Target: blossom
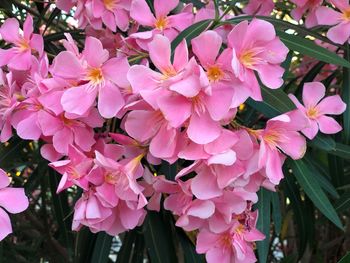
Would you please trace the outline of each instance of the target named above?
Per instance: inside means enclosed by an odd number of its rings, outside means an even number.
[[[273,1],[274,0],[250,0],[247,5],[243,8],[244,13],[251,15],[256,15],[269,16],[273,10],[275,5]]]
[[[279,39],[276,35],[273,25],[263,20],[254,19],[248,25],[248,21],[244,21],[235,26],[228,36],[228,46],[232,52],[232,61],[231,63],[234,74],[242,81],[247,83],[247,85],[251,86],[252,93],[251,97],[256,100],[262,100],[261,94],[258,82],[254,73],[256,70],[263,84],[270,88],[275,89],[280,87],[283,82],[282,77],[284,70],[279,64],[284,61],[288,52],[287,48]]]
[[[305,116],[310,121],[310,126],[302,130],[302,132],[307,138],[312,139],[317,135],[318,130],[326,134],[333,134],[343,130],[339,123],[331,117],[326,115],[338,115],[343,113],[346,108],[346,104],[344,103],[339,95],[335,95],[324,98],[326,90],[325,86],[320,82],[311,82],[309,83],[305,83],[303,89],[303,106],[293,94],[289,94],[289,96],[297,107]]]
[[[236,262],[245,263],[256,262],[256,258],[254,254],[252,243],[254,241],[259,241],[265,238],[263,234],[255,228],[257,217],[257,213],[253,213],[243,216],[242,220],[235,220],[231,223],[226,225],[227,230],[220,233],[214,233],[206,229],[202,229],[199,233],[197,237],[196,249],[198,253],[206,253],[206,259],[208,263],[221,262],[225,263]]]
[[[10,219],[6,211],[10,213],[15,214],[22,212],[27,209],[29,205],[29,201],[24,192],[24,188],[9,188],[10,180],[5,171],[0,168],[0,240],[4,239],[8,234],[12,233],[12,228],[11,224]]]
[[[259,159],[258,163],[260,168],[265,167],[266,175],[272,183],[277,184],[283,177],[282,167],[285,157],[281,154],[280,150],[291,157],[293,159],[299,159],[303,157],[306,151],[306,142],[304,137],[298,132],[304,129],[309,125],[307,118],[297,109],[286,114],[282,114],[267,121],[266,128],[262,130],[256,131],[257,136],[260,141]]]
[[[316,11],[317,23],[321,25],[325,25],[334,26],[329,29],[327,33],[327,37],[334,42],[339,44],[343,44],[349,40],[350,34],[350,5],[347,1],[339,0],[333,0],[332,3],[335,7],[339,9],[339,12],[331,8],[324,6],[319,7]]]
[[[295,5],[296,3],[296,8],[292,10],[291,14],[294,19],[299,21],[306,12],[307,14],[305,21],[306,28],[310,28],[315,26],[319,23],[317,23],[316,11],[321,5],[323,1],[324,0],[291,0]]]
[[[133,0],[131,6],[130,13],[131,17],[141,25],[151,28],[151,31],[146,31],[132,34],[131,37],[136,38],[141,46],[147,49],[147,45],[154,35],[158,34],[162,34],[172,40],[176,37],[179,32],[190,26],[193,19],[193,14],[190,12],[186,12],[184,11],[178,14],[173,15],[169,15],[170,11],[171,11],[179,4],[179,0],[170,0],[166,1],[160,0],[154,0],[155,17],[152,13],[146,1],[144,0]]]
[[[98,107],[99,111],[103,117],[108,118],[114,117],[121,109],[124,105],[124,99],[119,89],[119,85],[124,85],[123,79],[118,77],[118,72],[124,72],[124,68],[129,66],[126,58],[113,58],[109,59],[109,54],[107,50],[103,49],[101,42],[97,39],[93,37],[88,37],[85,44],[85,48],[83,52],[83,58],[79,60],[74,54],[68,51],[63,51],[56,56],[51,71],[54,76],[65,79],[69,81],[77,81],[79,84],[72,88],[67,89],[63,94],[61,100],[64,111],[81,116],[86,115],[93,105],[98,94]],[[84,98],[83,102],[80,98]]]
[[[0,49],[0,66],[6,65],[12,69],[21,70],[27,70],[31,67],[32,63],[32,51],[36,51],[40,57],[43,53],[43,39],[41,35],[37,34],[33,34],[33,18],[28,14],[23,26],[23,33],[19,32],[20,28],[17,19],[13,18],[6,19],[0,29],[0,33],[2,37],[5,41],[14,45],[12,48],[4,50],[5,49]]]

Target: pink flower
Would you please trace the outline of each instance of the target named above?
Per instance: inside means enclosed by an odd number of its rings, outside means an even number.
[[[327,25],[334,26],[329,29],[327,33],[327,37],[334,42],[339,44],[343,44],[349,40],[350,34],[350,6],[348,1],[344,0],[331,0],[332,4],[340,11],[336,11],[328,7],[324,6],[319,7],[316,11],[316,15],[318,24],[323,25]]]
[[[8,234],[12,233],[12,228],[9,216],[5,211],[5,210],[10,213],[15,214],[22,212],[27,209],[29,205],[29,201],[24,192],[24,188],[12,188],[8,187],[11,181],[4,170],[0,169],[0,241],[5,238]]]
[[[168,161],[172,163],[177,159],[179,134],[179,129],[174,128],[169,125],[167,121],[159,110],[133,110],[126,116],[125,121],[125,129],[129,135],[144,145],[149,145],[149,151],[154,157],[161,158]]]
[[[18,85],[17,86],[14,79],[13,81],[13,74],[11,73],[5,74],[0,68],[0,124],[1,134],[0,136],[1,142],[7,141],[12,135],[11,119],[14,111],[19,104],[18,98],[21,98]]]
[[[263,130],[256,131],[260,141],[259,162],[259,168],[266,167],[266,175],[272,183],[277,184],[283,178],[282,167],[285,157],[281,154],[280,150],[294,159],[298,159],[302,158],[306,150],[306,142],[304,137],[299,132],[309,125],[307,118],[297,109],[286,114],[280,115],[267,121],[266,128]]]
[[[235,26],[228,36],[228,46],[232,51],[232,61],[231,63],[234,74],[242,81],[251,86],[252,92],[251,97],[256,100],[262,100],[259,84],[254,74],[256,70],[263,84],[270,88],[275,89],[280,87],[283,83],[282,76],[285,70],[279,65],[285,60],[288,50],[286,46],[276,36],[275,30],[272,24],[262,20],[254,19],[248,25],[248,21],[244,21]]]
[[[130,10],[131,0],[87,0],[85,4],[86,10],[89,14],[93,19],[100,19],[108,28],[114,32],[116,31],[117,27],[122,31],[126,31],[129,25],[129,20],[130,20],[128,11]],[[101,28],[100,27],[95,29]]]
[[[243,216],[241,220],[235,220],[231,223],[227,225],[227,230],[221,233],[214,233],[206,229],[201,229],[197,237],[196,249],[198,253],[206,253],[206,259],[208,263],[217,263],[215,262],[229,263],[233,262],[240,263],[252,263],[257,261],[253,249],[253,242],[265,239],[264,235],[255,228],[257,217],[257,213],[252,213]]]
[[[152,30],[133,34],[131,36],[138,39],[141,45],[146,47],[145,44],[149,42],[155,34],[162,34],[172,40],[176,37],[178,33],[186,28],[191,25],[193,18],[193,13],[184,11],[178,14],[174,15],[168,15],[178,4],[180,0],[170,0],[166,1],[162,0],[154,0],[155,17],[152,13],[146,1],[144,0],[133,0],[131,6],[130,13],[131,17],[137,21],[140,25],[152,28]]]
[[[5,41],[14,45],[14,47],[6,50],[0,48],[0,66],[6,65],[12,69],[21,70],[27,70],[31,67],[32,63],[32,51],[35,50],[38,54],[40,58],[43,52],[43,40],[42,36],[37,34],[33,34],[33,18],[28,14],[23,26],[23,33],[18,31],[20,30],[18,21],[14,18],[10,18],[6,20],[0,29],[0,33],[2,37]]]
[[[124,105],[124,99],[119,89],[119,86],[125,86],[125,78],[119,77],[124,75],[129,66],[126,58],[116,58],[108,59],[109,55],[107,50],[103,49],[101,42],[97,39],[89,36],[86,41],[82,59],[77,58],[76,55],[68,51],[63,51],[56,56],[51,71],[54,77],[58,77],[70,81],[74,81],[78,82],[75,87],[67,89],[62,96],[61,101],[64,110],[69,113],[75,114],[79,116],[85,115],[90,110],[94,103],[98,94],[98,108],[101,115],[106,118],[112,118],[119,112]],[[84,98],[83,102],[80,98]]]
[[[117,204],[119,199],[127,201],[132,201],[136,203],[138,209],[143,207],[148,203],[142,192],[143,188],[138,184],[137,179],[142,177],[144,170],[140,162],[143,154],[130,160],[124,160],[120,162],[117,162],[110,158],[106,157],[97,151],[95,153],[95,165],[87,177],[90,183],[96,185],[96,192],[102,199],[114,206]]]
[[[149,55],[152,62],[160,72],[153,71],[153,70],[146,66],[140,65],[132,65],[127,75],[127,77],[131,85],[133,92],[137,94],[139,93],[153,108],[157,109],[158,106],[154,103],[155,100],[153,91],[161,87],[165,88],[180,79],[183,72],[188,63],[188,48],[185,40],[180,43],[175,50],[174,55],[174,62],[171,64],[171,48],[170,39],[158,34],[154,37],[153,41],[149,43]]]
[[[342,130],[342,127],[332,118],[325,115],[339,115],[343,113],[346,108],[346,104],[344,103],[339,95],[335,95],[324,98],[326,90],[324,85],[320,82],[312,82],[308,83],[305,83],[303,89],[303,106],[293,94],[289,94],[289,96],[300,111],[308,118],[311,126],[304,129],[303,128],[302,132],[307,138],[312,139],[316,136],[319,129],[322,133],[329,134],[333,134],[338,132]]]
[[[220,35],[214,31],[208,30],[198,36],[191,41],[192,47],[193,52],[199,60],[201,66],[205,69],[207,77],[209,81],[211,86],[218,86],[222,89],[225,87],[232,90],[233,94],[232,107],[237,107],[247,99],[251,93],[248,86],[247,88],[240,80],[236,78],[232,71],[230,60],[230,50],[226,49],[220,54],[219,54],[222,44],[222,39]],[[204,47],[203,43],[207,43]],[[228,97],[232,96],[228,93]]]
[[[76,185],[86,190],[88,189],[88,182],[85,177],[90,171],[93,165],[93,160],[85,155],[73,146],[70,146],[68,153],[69,159],[65,160],[57,161],[49,164],[49,166],[53,168],[57,171],[62,174],[60,182],[57,189],[57,193],[61,192],[61,191],[74,185]]]
[[[303,15],[307,13],[306,19],[305,22],[306,27],[309,28],[316,26],[318,24],[317,22],[316,11],[318,7],[322,4],[323,0],[290,0],[297,6],[296,8],[292,10],[291,14],[293,18],[297,21],[301,19]]]
[[[247,5],[243,8],[244,13],[250,15],[256,15],[269,16],[273,10],[275,5],[273,1],[274,0],[250,0]]]

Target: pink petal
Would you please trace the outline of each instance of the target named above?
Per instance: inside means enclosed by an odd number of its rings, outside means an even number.
[[[73,134],[68,128],[64,128],[56,133],[53,137],[53,145],[56,151],[63,154],[67,154],[69,145],[72,145],[73,141]]]
[[[54,76],[57,76],[66,79],[80,79],[83,74],[84,74],[84,70],[82,66],[76,56],[72,53],[68,51],[62,51],[54,59],[51,71]]]
[[[301,131],[307,138],[311,140],[317,135],[319,128],[316,120],[310,120],[310,127],[308,127],[304,129],[301,130],[303,131]]]
[[[187,131],[187,133],[190,139],[196,143],[200,144],[204,144],[212,142],[220,136],[222,129],[220,123],[215,121],[211,119],[208,113],[204,113],[200,115],[193,113],[190,119],[190,122]]]
[[[131,6],[130,12],[130,16],[142,25],[146,26],[153,27],[156,21],[150,9],[145,0],[133,0]]]
[[[215,211],[215,206],[213,202],[208,200],[204,201],[198,200],[194,200],[191,205],[187,212],[187,216],[188,215],[201,218],[202,219],[206,219],[213,215],[213,214]]]
[[[196,246],[196,251],[199,253],[204,253],[208,251],[210,249],[216,244],[220,237],[219,235],[209,232],[211,231],[205,230],[201,230],[198,235],[197,237]]]
[[[38,113],[38,123],[43,133],[43,135],[47,136],[51,136],[55,134],[55,132],[62,128],[62,124],[61,120],[45,111],[41,111],[39,112]]]
[[[33,32],[33,20],[32,16],[28,14],[23,25],[23,31],[24,37],[25,39],[29,39]]]
[[[284,70],[281,66],[277,65],[269,64],[266,64],[262,65],[256,66],[256,69],[263,84],[268,87],[272,89],[276,89],[282,86],[283,82],[283,81],[282,77],[284,73]]]
[[[222,195],[222,190],[218,187],[217,182],[216,176],[208,169],[204,169],[193,178],[191,182],[191,188],[194,195],[199,199],[203,200],[207,200],[212,198],[217,197]]]
[[[177,95],[170,95],[168,96],[164,96],[159,98],[158,103],[159,107],[163,114],[165,119],[168,120],[169,123],[172,127],[177,128],[179,127],[187,120],[191,113],[191,104],[185,97]]]
[[[15,43],[19,41],[20,40],[19,33],[19,24],[16,18],[8,18],[10,19],[6,19],[0,29],[0,32],[3,39],[7,42],[11,43]]]
[[[220,35],[214,31],[210,30],[208,30],[198,36],[191,41],[194,54],[196,55],[200,62],[202,66],[207,67],[207,66],[214,65],[222,44],[222,39]],[[207,43],[204,46],[203,43]]]
[[[65,91],[62,96],[61,101],[64,110],[70,113],[73,113],[81,116],[85,114],[92,106],[95,101],[97,93],[97,89],[95,88],[88,90],[89,88],[88,84],[85,85],[71,88]],[[84,98],[83,100],[81,99]]]
[[[209,165],[216,164],[220,164],[224,165],[229,166],[234,164],[236,160],[236,154],[234,151],[230,150],[226,151],[227,152],[217,154],[213,156],[208,159],[208,163]]]
[[[122,57],[118,58],[113,58],[109,60],[104,64],[102,68],[103,74],[106,78],[110,80],[120,87],[127,87],[129,86],[129,82],[127,79],[127,74],[129,70],[130,67],[128,62],[127,57]]]
[[[325,87],[322,83],[318,82],[311,82],[309,83],[305,83],[303,89],[303,94],[302,94],[304,105],[307,107],[305,108],[310,108],[316,106],[319,101],[325,96]]]
[[[298,132],[289,132],[285,134],[288,138],[288,141],[279,143],[279,147],[281,148],[283,152],[293,158],[294,160],[299,159],[303,157],[306,151],[306,141],[304,137]]]
[[[18,136],[22,138],[22,139],[33,140],[37,140],[39,139],[41,134],[41,130],[37,123],[37,114],[33,113],[35,114],[32,114],[27,118],[19,122],[16,127],[17,132]]]
[[[117,115],[117,114],[123,107],[125,103],[124,99],[120,92],[119,88],[110,82],[107,82],[104,86],[100,88],[98,102],[98,109],[101,115],[105,118],[112,118]]]
[[[166,0],[168,1],[160,0],[154,0],[154,7],[156,15],[157,18],[164,17],[174,9],[175,9],[179,2],[179,0]]]
[[[173,65],[176,70],[177,71],[181,71],[187,65],[188,61],[188,49],[186,40],[184,39],[176,48],[174,54],[174,61]]]
[[[339,23],[341,17],[341,13],[338,12],[330,8],[324,6],[320,6],[322,7],[317,8],[316,13],[318,24],[323,25],[334,25]]]
[[[227,114],[229,112],[232,101],[233,95],[233,91],[231,87],[219,86],[218,86],[213,87],[213,88],[211,96],[207,96],[206,99],[205,103],[209,113],[213,120],[214,120],[218,121],[223,119]]]
[[[317,110],[318,110],[320,114],[325,114],[338,115],[343,113],[347,107],[345,103],[344,103],[339,95],[332,95],[334,96],[329,96],[323,99],[317,106]]]
[[[9,186],[10,182],[10,181],[9,177],[8,177],[6,172],[4,170],[0,169],[0,189],[2,189],[8,186]]]
[[[159,73],[154,71],[147,67],[142,65],[135,65],[133,66],[132,66],[127,74],[128,81],[129,81],[132,88],[133,92],[137,94],[138,93],[142,90],[149,89],[154,89],[158,87],[159,83],[159,82],[162,78],[162,74]]]
[[[105,49],[104,49],[102,44],[101,41],[93,37],[87,37],[85,43],[85,47],[83,53],[85,58],[87,62],[90,67],[97,68],[101,66],[108,58],[109,56],[109,52]]]
[[[4,239],[5,237],[11,233],[12,233],[12,228],[10,219],[7,213],[1,208],[0,209],[0,226],[1,224],[0,233],[0,241]]]
[[[163,158],[169,158],[173,156],[176,147],[177,139],[177,133],[175,129],[171,128],[172,127],[167,128],[167,125],[162,125],[158,132],[153,138],[150,144],[150,152],[154,157]]]
[[[161,119],[157,118],[157,112],[146,111],[138,110],[134,110],[129,113],[126,118],[125,125],[125,129],[128,134],[135,139],[141,142],[144,142],[149,139],[153,137],[157,132],[161,124]]]
[[[342,128],[337,121],[330,117],[326,116],[320,116],[317,120],[319,127],[321,132],[327,134],[333,134],[337,133],[342,130]]]
[[[166,37],[158,34],[154,36],[153,41],[149,43],[149,54],[153,64],[164,74],[165,74],[170,70],[173,68],[173,67],[170,61],[171,50],[170,43],[169,39]]]
[[[169,90],[175,91],[176,92],[186,97],[191,98],[189,97],[194,97],[200,92],[201,88],[200,84],[199,79],[198,77],[194,75],[190,75],[190,76],[181,80],[176,82],[173,84],[169,86]]]
[[[0,189],[0,206],[4,208],[9,212],[14,214],[19,213],[27,209],[29,205],[29,203],[28,199],[25,194],[24,189],[25,188],[3,188],[5,189]]]
[[[350,23],[348,22],[343,22],[329,29],[327,33],[327,37],[334,42],[338,44],[343,44],[349,40],[350,34]]]

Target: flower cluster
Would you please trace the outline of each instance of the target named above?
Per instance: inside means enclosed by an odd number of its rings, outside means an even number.
[[[268,88],[275,89],[282,87],[284,70],[281,64],[286,58],[288,50],[278,37],[272,24],[263,20],[244,21],[234,26],[208,29],[187,43],[185,39],[172,49],[171,42],[183,30],[195,22],[214,17],[215,11],[212,4],[193,14],[191,5],[181,6],[178,13],[170,12],[180,4],[178,0],[166,1],[154,0],[154,15],[145,0],[57,0],[57,6],[67,11],[75,4],[80,27],[87,27],[84,47],[81,52],[71,36],[67,33],[63,44],[66,49],[49,61],[43,49],[43,37],[33,33],[32,18],[28,15],[22,31],[14,18],[7,19],[0,29],[1,36],[12,48],[0,51],[1,75],[0,117],[1,141],[5,142],[11,137],[13,127],[20,138],[45,142],[41,149],[42,156],[51,162],[50,166],[62,175],[57,193],[72,186],[81,188],[83,193],[74,208],[73,231],[87,225],[93,232],[104,231],[114,236],[142,224],[148,210],[160,211],[162,196],[165,208],[175,215],[177,226],[189,231],[198,230],[197,253],[206,253],[207,262],[255,262],[254,242],[265,238],[256,228],[258,213],[251,208],[258,200],[257,192],[262,186],[273,191],[283,177],[282,166],[287,156],[293,159],[301,159],[306,151],[306,137],[312,139],[320,129],[322,133],[336,133],[342,128],[325,114],[341,114],[346,108],[339,96],[330,96],[320,101],[325,95],[325,88],[319,83],[305,83],[303,98],[305,107],[294,97],[290,95],[297,108],[268,120],[265,126],[255,129],[243,126],[236,117],[239,106],[249,98],[258,101],[263,100],[259,81]],[[183,163],[173,181],[155,172],[162,162]],[[250,5],[245,9],[268,14],[272,1],[260,1],[259,7]],[[130,17],[136,22],[129,26]],[[118,121],[120,129],[115,129]]]

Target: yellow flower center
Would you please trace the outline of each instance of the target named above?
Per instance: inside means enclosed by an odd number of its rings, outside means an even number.
[[[253,66],[255,61],[254,56],[255,58],[255,52],[252,50],[248,50],[244,51],[240,56],[239,59],[242,64],[247,67],[249,67]]]
[[[278,142],[280,139],[280,134],[278,132],[274,131],[270,131],[264,135],[263,138],[264,140],[268,145],[276,147]]]
[[[310,119],[314,119],[318,117],[318,112],[316,108],[313,107],[308,109],[306,115],[307,113],[307,115]]]
[[[117,4],[120,1],[118,0],[103,0],[103,2],[105,6],[106,9],[110,11],[112,11],[116,8]]]
[[[30,43],[29,45],[28,41],[23,38],[22,38],[17,45],[19,49],[20,52],[26,51],[31,49],[30,47]]]
[[[244,232],[245,228],[243,224],[241,224],[234,230],[236,234],[242,234]]]
[[[219,241],[221,246],[225,248],[231,248],[232,246],[232,238],[230,233],[228,232],[224,234],[223,234],[220,239]]]
[[[169,23],[167,17],[161,17],[157,19],[154,25],[156,29],[158,29],[162,31],[163,30],[167,27],[168,23]]]
[[[104,79],[103,76],[103,74],[101,68],[92,68],[87,71],[87,78],[93,85],[97,85],[102,83]]]
[[[213,65],[207,69],[207,74],[209,81],[214,82],[221,80],[224,76],[224,73],[220,67],[216,65]]]
[[[350,9],[346,9],[348,10],[344,10],[342,15],[342,19],[346,21],[350,21]]]
[[[118,182],[118,178],[122,175],[120,172],[110,172],[106,174],[105,177],[105,182],[109,183],[110,184],[116,184]]]

